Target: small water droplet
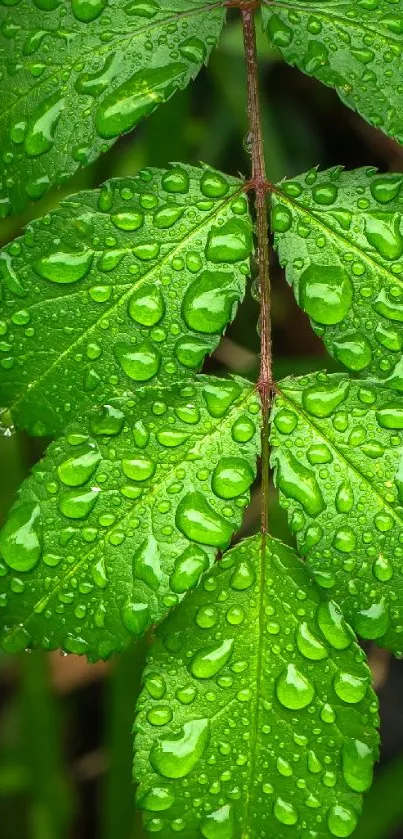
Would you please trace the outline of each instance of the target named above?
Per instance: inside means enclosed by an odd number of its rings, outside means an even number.
[[[299,710],[310,704],[313,699],[315,694],[315,690],[312,684],[293,664],[289,664],[277,680],[276,687],[276,694],[279,701],[285,708],[292,710]]]

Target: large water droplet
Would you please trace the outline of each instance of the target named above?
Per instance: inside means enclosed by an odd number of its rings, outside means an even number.
[[[199,679],[206,679],[211,678],[217,674],[228,662],[232,654],[234,643],[234,639],[226,639],[220,644],[212,644],[201,649],[195,654],[190,663],[190,669],[192,674]]]
[[[84,278],[89,271],[92,263],[93,255],[93,251],[86,249],[84,251],[76,253],[57,252],[43,257],[36,261],[35,265],[35,269],[43,278],[55,283],[62,284],[68,284],[76,282]]]
[[[48,151],[52,148],[54,141],[54,133],[62,112],[65,106],[65,100],[60,98],[59,94],[54,94],[50,99],[43,103],[35,110],[31,119],[28,124],[25,136],[24,145],[26,154],[30,157],[38,156]]]
[[[347,398],[349,390],[349,382],[345,380],[336,385],[324,383],[325,384],[318,384],[303,391],[302,400],[304,408],[311,414],[316,417],[321,418],[329,417],[342,402]]]
[[[120,434],[124,424],[124,415],[122,411],[114,406],[110,405],[103,405],[97,413],[91,416],[90,421],[91,430],[95,435],[116,436]]]
[[[68,486],[75,487],[86,483],[95,471],[102,457],[94,443],[87,443],[80,447],[78,451],[72,456],[62,462],[58,467],[58,475],[61,481]]]
[[[158,543],[152,535],[143,542],[136,552],[133,558],[133,569],[135,578],[141,580],[146,583],[149,587],[155,591],[157,590],[161,581],[161,563]]]
[[[247,491],[254,479],[254,471],[247,461],[241,458],[231,457],[221,458],[215,469],[212,476],[212,488],[216,495],[224,499],[230,499],[235,498]]]
[[[206,839],[233,839],[234,835],[234,818],[233,807],[230,803],[225,805],[206,816],[200,828],[202,836]]]
[[[371,363],[372,357],[372,351],[369,343],[365,336],[357,332],[346,334],[342,340],[334,341],[333,346],[336,358],[340,361],[347,367],[355,372],[359,372],[366,368]]]
[[[102,12],[105,8],[109,0],[72,0],[72,12],[79,21],[87,23],[96,19]]]
[[[362,638],[374,640],[381,637],[385,634],[389,627],[390,622],[388,610],[383,599],[380,602],[372,604],[369,608],[361,610],[354,614],[354,620],[353,624],[356,631]]]
[[[399,402],[388,402],[376,411],[376,418],[378,423],[382,428],[399,430],[403,428],[403,405]]]
[[[325,508],[325,503],[319,486],[314,473],[298,461],[289,451],[284,450],[278,455],[277,478],[277,484],[280,490],[288,497],[292,498],[302,504],[307,513],[312,516],[318,516]]]
[[[222,380],[220,381],[209,381],[203,389],[203,395],[209,412],[211,416],[218,419],[224,416],[237,397],[241,394],[241,388],[237,382],[229,380]]]
[[[175,796],[170,793],[168,789],[159,787],[153,787],[146,792],[139,798],[137,800],[138,805],[143,809],[153,812],[159,812],[167,810],[175,803]]]
[[[42,548],[42,533],[40,507],[35,503],[26,503],[13,508],[0,534],[0,554],[10,568],[15,571],[24,572],[32,570],[40,559]]]
[[[170,578],[170,589],[176,593],[183,593],[193,587],[197,584],[202,573],[208,568],[209,562],[207,554],[200,548],[196,545],[189,545],[185,550],[175,561],[175,565],[174,570]]]
[[[184,212],[184,207],[173,204],[167,204],[159,208],[154,215],[153,220],[153,224],[159,229],[168,229],[171,227],[180,219]]]
[[[336,650],[345,650],[350,646],[354,636],[344,620],[341,611],[333,601],[321,603],[318,608],[317,615],[317,620],[319,627],[329,644]]]
[[[299,300],[302,307],[312,319],[323,325],[333,325],[341,322],[346,316],[351,306],[353,298],[353,288],[350,278],[341,266],[326,266],[312,264],[302,273],[299,282]]]
[[[99,490],[95,488],[90,489],[74,490],[61,494],[59,501],[59,508],[62,514],[69,518],[76,519],[84,518],[89,515],[95,504],[99,496]]]
[[[302,622],[298,627],[296,635],[296,639],[298,648],[304,657],[310,660],[318,661],[327,658],[328,654],[326,648],[314,635],[309,628],[308,624],[306,622]]]
[[[336,693],[340,699],[349,704],[356,704],[364,698],[367,692],[369,680],[369,676],[358,676],[358,675],[345,672],[339,672],[334,679],[334,688]]]
[[[378,176],[371,181],[370,188],[371,193],[375,200],[382,204],[386,204],[389,203],[397,198],[401,190],[402,183],[402,179],[400,175],[392,175],[388,176]]]
[[[137,602],[127,602],[122,609],[122,620],[125,627],[129,632],[138,637],[142,635],[148,627],[150,623],[150,611],[147,603]]]
[[[273,813],[279,822],[286,825],[291,826],[296,824],[298,820],[298,814],[296,809],[291,803],[287,802],[282,798],[278,796],[274,803]]]
[[[137,345],[119,342],[114,345],[114,353],[123,370],[132,380],[142,382],[150,380],[158,373],[161,363],[161,358],[160,354],[150,341],[146,340]]]
[[[209,234],[206,249],[206,258],[215,263],[235,263],[246,258],[250,255],[252,248],[252,238],[251,229],[248,223],[241,219],[231,219],[224,224],[220,226],[213,227]]]
[[[99,97],[105,92],[120,70],[121,64],[121,57],[115,53],[111,53],[106,59],[102,67],[95,72],[86,72],[81,74],[77,79],[75,83],[75,90],[82,95],[87,95],[95,97]]]
[[[395,260],[399,258],[403,255],[403,238],[400,229],[400,214],[394,213],[379,212],[366,216],[365,223],[365,233],[368,241],[384,259],[391,260]]]
[[[372,749],[365,743],[356,739],[349,739],[344,742],[342,752],[342,759],[343,773],[346,783],[356,792],[364,792],[372,785],[374,755]]]
[[[201,492],[193,492],[186,495],[179,503],[176,513],[176,524],[180,531],[189,539],[193,541],[220,548],[227,547],[231,539],[233,528],[230,523],[221,516],[210,506]]]
[[[277,680],[276,687],[276,694],[279,701],[285,708],[292,710],[300,710],[310,704],[313,699],[315,694],[315,690],[312,684],[293,664],[289,664]]]
[[[203,333],[212,334],[220,332],[232,318],[234,313],[234,305],[239,298],[239,294],[234,287],[233,275],[223,272],[216,272],[204,271],[188,288],[183,299],[182,314],[186,324],[190,328]]]
[[[164,777],[175,779],[182,778],[189,774],[203,754],[208,744],[210,733],[210,724],[208,719],[197,719],[185,723],[179,734],[171,739],[159,739],[152,747],[150,754],[150,762],[155,771]]]
[[[122,469],[125,475],[132,480],[142,482],[147,480],[153,476],[155,472],[156,466],[155,462],[145,457],[139,457],[135,458],[122,460]]]
[[[354,811],[346,807],[340,805],[336,805],[329,809],[327,821],[330,832],[339,839],[345,839],[353,833],[357,824],[358,816]]]
[[[150,114],[158,104],[165,101],[180,84],[181,77],[186,70],[186,64],[177,62],[158,68],[151,68],[137,72],[131,78],[108,95],[99,106],[95,116],[95,125],[100,136],[106,138],[112,138],[130,130],[138,123],[141,118]]]

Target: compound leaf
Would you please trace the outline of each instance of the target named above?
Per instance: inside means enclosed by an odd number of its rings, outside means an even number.
[[[135,395],[114,400],[72,424],[61,438],[49,446],[45,459],[36,466],[32,476],[26,480],[0,536],[1,577],[0,582],[4,630],[0,643],[9,653],[26,646],[60,647],[75,654],[86,653],[90,659],[104,658],[128,644],[131,635],[140,636],[150,624],[161,619],[206,570],[218,550],[227,547],[235,529],[239,527],[255,474],[259,440],[259,402],[254,386],[242,380],[200,377],[190,384],[138,389]]]
[[[287,379],[279,384],[272,417],[272,462],[281,502],[288,512],[291,527],[296,536],[300,552],[305,556],[318,581],[341,606],[347,619],[360,636],[388,647],[399,656],[403,654],[403,528],[403,481],[401,448],[403,441],[403,399],[387,389],[351,380],[343,374],[328,375],[321,373],[298,379]]]
[[[57,0],[5,0],[0,14],[1,36],[2,108],[0,118],[1,173],[0,212],[2,217],[23,207],[29,199],[37,200],[44,195],[51,185],[64,183],[80,166],[87,165],[110,147],[119,135],[132,129],[136,124],[179,89],[184,88],[207,60],[219,37],[225,14],[223,5],[215,8],[196,0],[75,0],[70,3]]]
[[[369,684],[371,675],[352,633],[335,604],[327,602],[308,575],[305,567],[290,548],[269,537],[264,548],[260,535],[243,542],[224,556],[202,583],[159,628],[144,675],[144,688],[138,704],[135,775],[140,782],[137,801],[145,811],[145,822],[152,835],[159,830],[165,839],[181,834],[188,839],[255,839],[272,836],[281,839],[294,835],[346,837],[353,833],[361,806],[361,793],[370,786],[373,762],[377,754],[377,703]]]
[[[403,88],[400,71],[400,58],[403,45],[403,0],[394,0],[393,5],[387,0],[306,0],[273,0],[269,2],[265,0],[262,11],[264,25],[271,43],[279,48],[285,60],[334,89],[345,104],[355,110],[370,123],[403,143]]]
[[[401,194],[403,179],[401,175],[378,175],[374,169],[362,169],[350,172],[338,168],[322,172],[312,171],[293,180],[278,185],[273,196],[272,221],[279,257],[299,304],[310,317],[314,329],[323,339],[329,352],[353,372],[378,379],[391,388],[403,392],[403,198]]]
[[[117,394],[152,381],[165,384],[193,377],[206,355],[214,349],[243,296],[252,243],[251,224],[241,182],[209,169],[175,166],[169,170],[147,169],[136,177],[109,181],[102,189],[73,196],[52,213],[31,224],[23,237],[17,239],[0,252],[0,275],[3,292],[2,341],[0,345],[0,404],[10,409],[11,420],[35,434],[51,434],[63,428],[69,419]]]

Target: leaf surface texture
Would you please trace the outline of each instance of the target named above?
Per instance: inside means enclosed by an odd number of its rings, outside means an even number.
[[[329,352],[352,372],[364,377],[376,378],[389,387],[403,392],[403,364],[402,359],[403,337],[403,201],[401,194],[403,180],[401,175],[378,175],[374,169],[347,171],[339,168],[322,172],[312,171],[293,180],[279,184],[273,197],[272,224],[275,235],[275,244],[298,303],[310,317],[314,329],[323,339]]]
[[[0,197],[0,213],[4,216],[23,207],[29,199],[36,200],[44,195],[51,185],[65,183],[79,167],[87,165],[108,149],[120,135],[134,128],[139,121],[194,78],[217,42],[225,16],[224,8],[208,7],[198,0],[73,0],[20,0],[16,3],[5,3],[0,12],[0,60],[3,77],[0,119],[0,143],[2,150],[2,171]]]
[[[401,656],[403,652],[402,568],[403,480],[401,457],[403,418],[403,399],[388,389],[349,380],[347,376],[321,374],[280,381],[272,415],[272,464],[275,469],[275,479],[301,553],[305,556],[318,582],[343,609],[346,618],[361,637],[374,640]]]
[[[135,777],[141,782],[137,797],[151,835],[158,830],[168,839],[180,830],[186,839],[258,839],[272,835],[281,839],[290,836],[348,837],[354,829],[361,806],[361,793],[371,782],[372,764],[377,752],[377,702],[369,685],[370,673],[352,633],[334,604],[326,602],[291,549],[269,537],[264,550],[260,534],[237,545],[212,569],[202,583],[159,628],[144,675],[144,688],[137,707]]]
[[[30,225],[25,234],[0,252],[0,279],[4,297],[0,370],[0,404],[7,407],[13,421],[33,434],[51,434],[63,428],[69,419],[117,394],[155,382],[165,384],[194,377],[206,354],[212,352],[228,322],[234,317],[238,303],[243,297],[252,244],[251,224],[241,182],[209,169],[175,166],[168,170],[146,170],[136,177],[107,182],[102,189],[73,196],[55,211]]]
[[[125,647],[133,635],[139,638],[150,625],[162,619],[209,567],[218,550],[228,547],[234,530],[239,528],[255,475],[259,441],[259,402],[253,385],[240,379],[199,378],[190,384],[138,389],[136,395],[115,399],[69,426],[66,432],[48,448],[47,454],[24,484],[0,536],[0,586],[4,629],[0,643],[9,653],[28,646],[60,647],[70,653],[85,654],[93,661]]]
[[[391,3],[387,0],[299,0],[275,0],[264,4],[262,12],[264,25],[271,43],[280,49],[286,61],[304,72],[336,90],[342,101],[373,125],[380,128],[399,142],[403,143],[403,87],[400,74],[400,57],[403,44],[403,0]]]

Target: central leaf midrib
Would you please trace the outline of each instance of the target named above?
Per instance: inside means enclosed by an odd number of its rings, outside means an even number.
[[[90,560],[92,556],[98,552],[100,547],[104,544],[107,538],[113,530],[124,522],[126,518],[132,516],[134,504],[128,511],[123,514],[121,518],[114,522],[113,527],[105,535],[105,537],[92,546],[87,553],[81,555],[77,563],[72,567],[58,580],[56,585],[47,594],[47,605],[59,590],[61,586],[75,574],[84,562]],[[254,398],[256,391],[256,386],[250,383],[245,380],[245,384],[249,386],[244,393],[239,395],[238,399],[234,402],[221,422],[214,427],[211,433],[206,433],[203,439],[209,441],[217,435],[222,435],[222,432],[228,422],[233,422],[234,414],[238,415],[239,409],[252,398]],[[182,459],[173,465],[169,473],[154,486],[147,495],[147,500],[160,491],[163,486],[171,479],[173,473],[180,467]],[[25,619],[18,624],[15,631],[27,625],[31,618],[35,616],[35,610],[39,603],[43,602],[43,596],[37,600],[30,613]],[[190,382],[186,380],[182,383],[187,386]],[[186,464],[186,457],[185,456],[182,463]],[[173,385],[168,385],[167,390]],[[42,501],[38,498],[40,505]],[[180,454],[185,454],[182,450]],[[158,389],[161,390],[160,384]],[[14,629],[10,634],[13,634]],[[189,449],[185,451],[188,453]]]
[[[34,390],[37,389],[41,382],[51,375],[55,367],[59,365],[65,357],[71,354],[82,341],[86,340],[92,331],[99,327],[100,322],[111,313],[125,303],[128,297],[132,295],[145,281],[149,281],[155,272],[159,271],[164,264],[173,257],[176,252],[187,245],[191,241],[194,236],[198,235],[204,226],[208,226],[218,213],[234,200],[243,190],[243,185],[241,185],[228,196],[225,201],[220,202],[208,216],[202,220],[202,222],[189,233],[168,253],[125,292],[106,310],[103,309],[98,319],[94,321],[89,328],[81,333],[50,365],[43,374],[33,381],[28,383],[25,389],[21,391],[18,397],[12,404],[7,406],[7,410],[12,412],[25,397],[29,390],[30,398]]]
[[[111,50],[116,48],[128,41],[133,40],[160,27],[164,27],[175,22],[180,18],[196,16],[208,11],[212,11],[224,7],[226,3],[218,2],[211,5],[203,5],[199,7],[174,14],[162,20],[156,21],[151,24],[144,26],[140,29],[114,41],[110,42],[99,47],[99,43],[95,48],[81,54],[78,53],[80,60],[86,61],[88,57],[105,54],[109,54]],[[21,96],[18,97],[4,110],[0,112],[0,120],[17,105],[21,103],[29,96],[37,91],[42,85],[54,82],[54,80],[59,78],[60,70],[59,64],[56,71],[49,76],[43,75],[36,84],[26,89]],[[72,70],[77,61],[77,52],[75,52],[71,62],[63,61],[63,70]]]
[[[336,241],[339,247],[347,247],[357,253],[361,259],[367,262],[371,269],[383,274],[389,284],[400,285],[403,289],[403,280],[396,275],[388,271],[387,267],[381,263],[377,262],[371,255],[361,250],[359,246],[328,226],[323,219],[323,215],[320,217],[316,216],[315,211],[303,204],[293,200],[282,192],[280,187],[274,187],[274,194],[279,197],[279,200],[283,200],[296,211],[306,215],[322,229],[328,236]]]
[[[340,450],[335,442],[325,435],[325,431],[319,426],[307,415],[302,406],[293,401],[292,397],[278,385],[278,393],[283,397],[285,401],[292,405],[297,413],[316,433],[326,443],[332,448],[340,458],[355,475],[368,486],[371,492],[379,501],[381,507],[385,507],[390,513],[398,525],[402,525],[403,523],[398,513],[395,509],[380,493],[373,484],[371,484],[367,476],[355,465],[351,462],[345,454]],[[297,390],[296,393],[302,393],[302,391]]]

